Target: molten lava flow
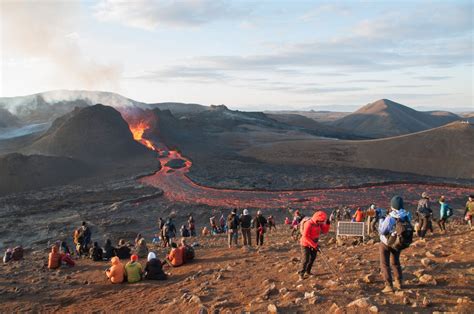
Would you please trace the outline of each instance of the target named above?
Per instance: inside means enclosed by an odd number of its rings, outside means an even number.
[[[143,135],[146,130],[150,128],[150,127],[147,123],[143,121],[139,121],[138,123],[134,124],[129,124],[130,132],[131,130],[134,139],[144,145],[150,149],[155,150],[157,150],[154,146],[152,142],[148,140],[143,138]]]

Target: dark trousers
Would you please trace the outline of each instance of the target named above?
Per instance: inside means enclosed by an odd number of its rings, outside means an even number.
[[[402,281],[402,271],[400,263],[400,251],[398,251],[389,247],[383,243],[380,243],[379,249],[380,253],[380,266],[383,278],[386,284],[392,285],[392,270],[393,272],[393,276],[395,280]]]
[[[314,248],[310,247],[302,246],[301,249],[302,258],[301,259],[301,269],[299,273],[300,275],[304,275],[305,273],[310,274],[311,272],[312,267],[317,255],[317,251]]]
[[[446,231],[446,222],[447,218],[445,216],[444,218],[440,218],[438,222],[438,225],[441,231]]]
[[[419,235],[422,238],[424,238],[426,234],[428,229],[431,229],[432,232],[432,230],[431,221],[429,216],[425,216],[421,215],[419,217],[420,228]],[[431,228],[430,227],[431,225]]]
[[[246,245],[251,246],[251,229],[249,228],[243,228],[241,229],[242,233],[243,241],[243,245]]]
[[[258,228],[257,227],[256,236],[256,245],[263,245],[264,238],[264,234],[259,232]]]

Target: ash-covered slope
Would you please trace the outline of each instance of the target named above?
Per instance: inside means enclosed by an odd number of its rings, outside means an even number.
[[[387,99],[382,99],[365,106],[353,113],[333,122],[332,125],[364,136],[375,138],[380,138],[407,134],[421,131],[441,126],[460,119],[457,115],[447,112],[436,111],[430,112],[421,112]]]
[[[82,108],[77,108],[72,112],[56,120],[48,131],[28,148],[26,152],[48,155],[72,157],[83,160],[94,161],[113,161],[132,158],[143,155],[151,155],[152,153],[142,145],[134,141],[128,125],[123,119],[119,112],[111,107],[98,104],[93,106]]]
[[[0,107],[0,129],[4,128],[19,127],[21,124],[20,120],[14,115],[7,110]]]

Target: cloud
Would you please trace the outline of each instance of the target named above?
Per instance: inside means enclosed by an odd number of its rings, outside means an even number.
[[[107,65],[98,63],[84,54],[77,43],[79,35],[75,30],[78,20],[79,4],[71,2],[59,2],[49,3],[28,1],[10,2],[1,2],[0,16],[1,24],[2,46],[4,53],[14,56],[15,59],[22,58],[26,60],[32,58],[46,61],[54,65],[57,80],[71,82],[84,88],[116,87],[121,74],[121,67],[117,65]]]
[[[340,4],[330,3],[326,3],[328,4],[322,4],[315,7],[309,10],[299,18],[301,20],[305,22],[313,21],[314,20],[319,18],[323,15],[332,14],[344,15],[348,15],[351,13],[351,9],[348,6]]]
[[[418,76],[414,78],[416,78],[422,80],[435,81],[446,80],[452,78],[451,76]]]
[[[160,1],[138,0],[130,1],[102,0],[94,7],[95,17],[102,21],[117,22],[129,26],[149,30],[154,30],[160,27],[177,27],[181,28],[194,27],[213,22],[217,20],[226,20],[239,18],[248,14],[251,10],[238,7],[233,3],[229,1],[219,0],[201,0],[179,1],[164,0]]]

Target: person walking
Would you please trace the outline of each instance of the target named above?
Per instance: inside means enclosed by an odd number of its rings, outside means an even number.
[[[432,211],[430,203],[430,198],[426,191],[422,193],[422,198],[420,199],[418,203],[417,210],[420,228],[418,235],[423,241],[425,237],[428,229],[430,229]]]
[[[471,231],[472,229],[473,231],[474,227],[472,223],[474,216],[474,194],[470,194],[472,195],[469,195],[468,200],[466,203],[464,215],[465,219],[467,222],[470,229]]]
[[[394,196],[391,200],[391,208],[390,212],[380,224],[379,228],[380,238],[379,250],[380,256],[380,266],[385,285],[382,291],[384,293],[389,293],[394,291],[394,288],[398,290],[402,290],[402,268],[400,262],[400,254],[403,249],[410,245],[411,241],[412,241],[413,229],[407,213],[404,208],[403,199],[399,196]]]
[[[266,231],[267,220],[266,219],[262,214],[260,210],[259,210],[254,220],[254,225],[256,229],[256,242],[257,246],[262,245],[263,245],[264,239],[264,235]]]
[[[438,222],[438,225],[441,231],[442,234],[446,233],[446,224],[447,220],[453,213],[453,209],[448,205],[446,201],[445,196],[441,196],[439,200],[440,208],[440,218]]]
[[[238,232],[239,220],[234,209],[229,215],[227,219],[227,224],[228,244],[229,248],[233,247],[232,246],[232,242],[234,242],[235,246],[237,246],[238,236]]]
[[[242,214],[240,218],[240,223],[243,241],[243,245],[246,246],[251,246],[251,224],[252,218],[249,214],[249,213],[248,209],[244,209]]]
[[[301,252],[302,256],[301,261],[301,270],[298,272],[300,280],[306,279],[311,273],[312,268],[317,255],[318,245],[318,241],[321,234],[327,234],[330,229],[330,221],[327,217],[326,213],[320,211],[316,211],[311,218],[306,218],[302,220],[300,229],[302,229],[302,235],[300,240]]]

